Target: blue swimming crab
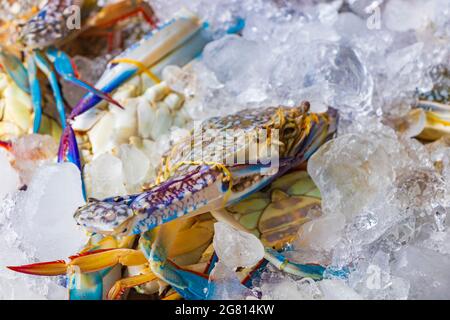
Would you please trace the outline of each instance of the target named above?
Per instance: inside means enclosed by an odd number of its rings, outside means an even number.
[[[75,266],[81,270],[81,274],[100,271],[118,264],[129,266],[147,265],[142,274],[118,281],[113,288],[113,297],[118,296],[124,289],[142,284],[158,278],[169,284],[181,296],[188,299],[206,299],[208,291],[214,291],[214,282],[210,282],[205,274],[180,267],[168,258],[170,249],[185,220],[210,211],[217,220],[232,221],[223,209],[247,198],[289,171],[302,165],[325,142],[335,133],[338,116],[335,110],[330,108],[326,113],[317,114],[309,112],[309,102],[304,102],[296,107],[271,107],[263,109],[247,109],[231,115],[209,119],[187,137],[175,145],[163,158],[158,178],[140,194],[98,200],[92,199],[77,210],[74,216],[77,223],[92,233],[119,238],[140,235],[138,249],[121,248],[88,252],[74,258],[68,263],[58,261],[9,268],[16,271],[40,275],[51,275],[62,274]],[[265,259],[281,269],[288,270],[297,275],[320,279],[325,267],[314,265],[301,265],[288,262],[272,248],[266,248]],[[252,157],[250,144],[223,144],[223,140],[216,138],[224,133],[228,141],[242,141],[243,135],[256,142],[257,150],[266,150],[268,145],[277,146],[277,153],[264,157]],[[223,154],[228,159],[235,159],[242,155],[246,155],[244,162],[223,160]],[[276,156],[277,167],[270,167]],[[255,133],[264,131],[266,139]],[[186,237],[185,242],[193,241]]]

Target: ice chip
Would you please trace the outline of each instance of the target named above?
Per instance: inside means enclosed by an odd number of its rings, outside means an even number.
[[[245,232],[237,230],[225,223],[221,222],[216,222],[214,226],[215,231],[213,243],[216,252],[220,261],[224,263],[228,267],[232,269],[239,267],[249,267],[254,265],[260,261],[264,256],[264,248],[260,240],[255,235]]]
[[[101,199],[108,197],[117,196],[126,194],[126,189],[124,183],[124,175],[122,161],[118,158],[108,153],[104,153],[85,166],[84,171],[88,194],[91,197]]]

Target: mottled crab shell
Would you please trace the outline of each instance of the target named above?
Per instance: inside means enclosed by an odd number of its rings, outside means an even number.
[[[89,1],[77,0],[49,0],[41,10],[23,25],[21,27],[19,31],[19,42],[28,49],[41,49],[54,44],[67,37],[67,35],[75,29],[70,27],[68,19],[73,15],[73,19],[82,17],[74,17],[79,11],[69,10],[72,8],[81,8],[85,10],[89,7],[83,6],[83,3]],[[85,15],[84,10],[82,15]]]
[[[264,246],[279,249],[284,247],[295,239],[301,225],[309,221],[313,216],[319,212],[321,200],[320,193],[312,180],[306,171],[295,171],[275,180],[267,190],[256,193],[235,205],[227,207],[226,210],[231,213],[238,222],[260,238]]]
[[[197,161],[224,164],[224,155],[232,159],[247,151],[248,144],[241,139],[245,136],[255,138],[260,129],[268,128],[267,133],[274,129],[280,129],[278,140],[283,142],[280,146],[280,155],[287,157],[292,156],[295,151],[294,142],[302,142],[309,132],[303,129],[302,123],[309,117],[308,113],[309,103],[305,103],[297,107],[292,108],[286,107],[271,107],[264,109],[245,110],[223,117],[213,117],[202,123],[200,128],[194,129],[192,134],[175,145],[165,156],[160,169],[161,176],[165,172],[166,176],[160,178],[164,180],[171,176],[173,172],[167,169],[176,168],[178,163]],[[198,164],[182,166],[176,170],[178,175],[195,170]],[[286,122],[294,124],[286,127]],[[218,136],[222,136],[223,140],[217,140]],[[229,140],[235,143],[227,143]]]

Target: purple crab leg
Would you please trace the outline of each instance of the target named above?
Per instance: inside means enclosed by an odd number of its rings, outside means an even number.
[[[107,101],[121,108],[123,108],[120,104],[109,95],[97,89],[90,84],[78,78],[69,56],[62,51],[57,49],[53,47],[49,47],[51,48],[46,49],[46,55],[53,64],[58,74],[66,81],[74,84],[82,88],[87,90],[98,97]]]
[[[36,63],[39,68],[47,77],[52,88],[53,94],[55,98],[56,104],[62,127],[65,128],[66,124],[66,120],[64,104],[61,92],[56,75],[48,63],[45,58],[40,52],[39,50],[34,50],[35,55],[34,55]]]
[[[67,125],[64,130],[62,135],[58,152],[58,162],[63,162],[67,161],[72,163],[76,165],[80,171],[82,184],[82,189],[84,198],[86,201],[86,194],[84,181],[82,173],[81,159],[80,158],[78,147],[74,131],[73,130],[70,125]]]

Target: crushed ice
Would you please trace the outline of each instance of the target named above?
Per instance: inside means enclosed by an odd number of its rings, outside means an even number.
[[[211,5],[209,1],[153,0],[152,4],[161,19],[169,18],[183,5],[197,12],[215,28],[230,26],[239,18],[246,19],[242,37],[217,33],[217,40],[207,45],[202,57],[187,68],[167,67],[163,79],[175,90],[185,94],[185,110],[194,120],[229,113],[243,108],[277,104],[294,105],[305,99],[310,100],[314,111],[323,111],[328,104],[338,109],[342,117],[337,138],[327,143],[309,160],[308,171],[323,196],[321,216],[303,225],[289,255],[293,261],[324,263],[330,268],[349,267],[350,273],[346,279],[336,279],[332,275],[320,282],[294,278],[272,268],[263,273],[251,294],[234,279],[236,267],[254,265],[264,253],[259,241],[224,224],[217,222],[214,243],[219,259],[210,277],[220,283],[213,298],[317,299],[450,299],[450,230],[446,215],[450,202],[450,143],[444,139],[425,147],[407,135],[400,135],[384,124],[406,114],[417,99],[416,91],[429,91],[433,84],[432,68],[441,65],[449,68],[450,4],[447,0],[387,0],[375,2],[370,0],[302,1],[223,0]],[[8,264],[21,264],[61,258],[76,252],[84,243],[85,237],[72,221],[73,210],[83,202],[79,171],[70,164],[51,164],[57,146],[45,137],[29,136],[15,145],[12,152],[0,151],[0,166],[2,181],[0,188],[0,237],[5,247],[0,253],[0,299],[25,298],[64,298],[66,294],[56,279],[31,277],[10,272],[3,267]],[[93,179],[91,194],[99,198],[134,191],[153,170],[163,145],[149,140],[139,149],[131,145],[121,145],[116,154],[102,153],[85,167],[86,179]],[[170,124],[161,122],[151,130],[166,132]],[[113,116],[125,123],[126,117],[118,111]],[[142,133],[155,136],[159,134],[152,131]],[[26,190],[16,191],[25,184]]]

